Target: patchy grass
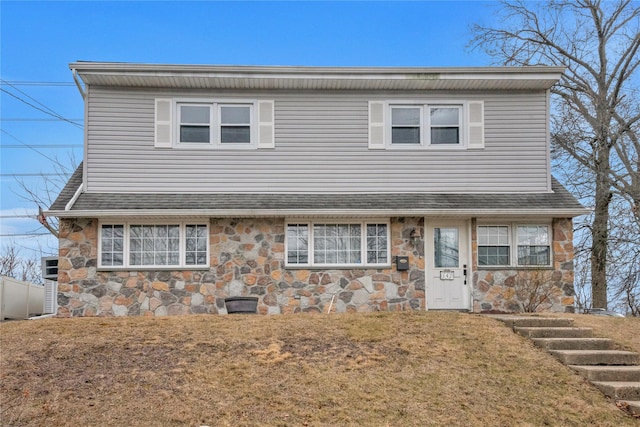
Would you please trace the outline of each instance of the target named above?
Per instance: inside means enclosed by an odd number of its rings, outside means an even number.
[[[141,426],[257,425],[486,426],[541,426],[639,426],[640,422],[624,415],[615,405],[575,374],[496,321],[486,317],[456,313],[417,312],[330,315],[234,316],[197,316],[154,318],[89,318],[10,322],[0,325],[1,342],[0,424],[15,426],[56,425],[118,425]],[[623,324],[637,332],[638,323]],[[594,323],[611,321],[593,317]]]

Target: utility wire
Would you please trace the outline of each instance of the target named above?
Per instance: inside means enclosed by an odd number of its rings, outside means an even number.
[[[56,118],[4,118],[0,118],[0,121],[11,122],[49,122],[60,121],[60,119]],[[77,122],[81,122],[85,119],[76,118],[72,118],[74,119],[69,119],[70,121]]]
[[[41,155],[54,163],[54,164],[59,162],[57,161],[43,153],[37,149],[25,143],[16,137],[5,130],[4,129],[0,129],[1,132],[7,135],[23,145]]]
[[[33,144],[29,147],[38,148],[52,148],[50,149],[59,148],[82,148],[82,144],[49,144],[51,145],[43,144]],[[8,148],[17,148],[22,149],[26,147],[16,144],[4,144],[0,146],[3,149]]]
[[[52,109],[46,105],[37,100],[25,92],[23,91],[11,84],[6,82],[4,79],[0,79],[0,83],[1,82],[10,86],[20,93],[28,98],[32,101],[44,108],[53,114],[60,115],[57,113]]]
[[[46,109],[39,107],[12,93],[3,88],[0,87],[0,91],[1,91],[16,99],[33,108],[46,114],[56,118],[63,121],[67,122],[81,129],[84,127],[62,116],[57,113],[48,111],[46,110],[52,110],[45,106]]]
[[[47,176],[67,176],[63,173],[0,173],[0,177],[20,177]]]
[[[44,233],[26,233],[6,234],[0,234],[0,237],[32,237],[46,235],[51,234],[47,232],[42,232]]]
[[[31,81],[23,81],[19,80],[11,81],[2,80],[7,84],[17,86],[71,86],[71,87],[76,85],[71,82],[59,82],[53,81],[49,82]]]

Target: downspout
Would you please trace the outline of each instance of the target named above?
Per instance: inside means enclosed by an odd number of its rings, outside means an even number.
[[[72,69],[72,73],[74,81],[84,101],[86,98],[86,93],[81,84],[78,77],[76,69]]]
[[[84,125],[83,129],[84,133],[84,156],[85,156],[83,164],[83,177],[82,182],[76,191],[71,199],[65,206],[65,211],[69,211],[75,203],[83,191],[83,188],[86,176],[86,169],[87,137],[87,125],[88,109],[86,103],[87,93],[80,82],[77,71],[74,67],[72,70],[72,75],[75,83],[83,99],[84,103]]]

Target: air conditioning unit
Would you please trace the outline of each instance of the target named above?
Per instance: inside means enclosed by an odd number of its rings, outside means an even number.
[[[41,257],[42,280],[50,280],[57,281],[58,275],[58,257]]]
[[[44,287],[45,285],[44,294],[44,314],[56,314],[58,306],[57,305],[57,296],[58,282],[50,280],[45,280]]]

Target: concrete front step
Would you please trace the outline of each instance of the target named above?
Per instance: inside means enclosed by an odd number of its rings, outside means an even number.
[[[616,400],[632,400],[630,401],[640,400],[640,382],[602,382],[596,381],[591,383],[598,388],[604,394]]]
[[[514,327],[515,332],[527,338],[592,338],[592,328],[560,327]]]
[[[614,348],[614,343],[612,340],[603,338],[531,338],[535,345],[547,350],[610,350]]]
[[[573,326],[573,319],[565,318],[552,318],[528,316],[510,316],[507,315],[503,316],[490,316],[504,323],[508,326],[513,328],[518,327],[569,327]]]
[[[640,366],[636,365],[630,366],[595,366],[583,365],[581,366],[573,365],[568,366],[573,369],[588,380],[591,381],[602,381],[606,382],[615,381],[640,382]]]
[[[631,414],[636,416],[640,416],[640,400],[636,401],[624,400],[619,400],[617,403],[625,410]]]
[[[557,358],[566,365],[635,365],[640,364],[640,355],[634,352],[611,350],[551,350],[548,352]]]

